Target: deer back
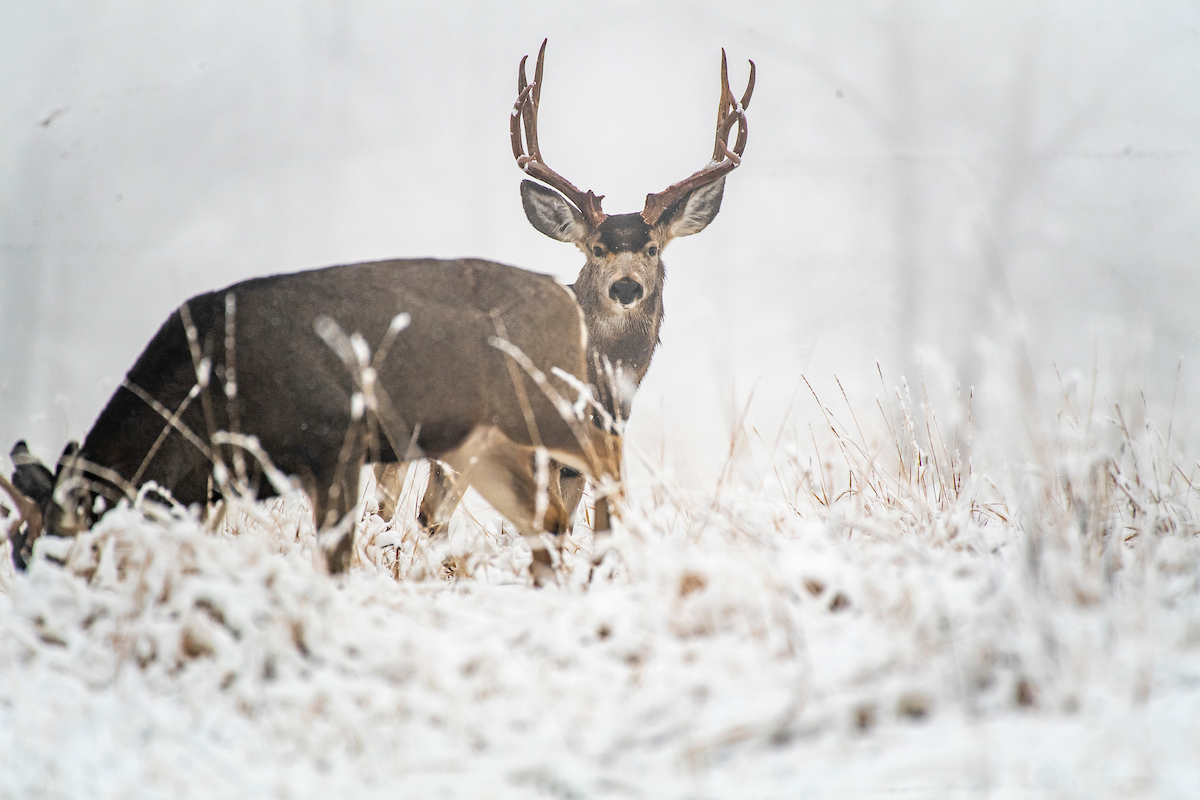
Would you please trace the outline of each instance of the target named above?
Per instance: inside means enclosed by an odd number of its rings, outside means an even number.
[[[569,455],[583,453],[577,435],[536,383],[491,341],[500,334],[532,361],[559,394],[573,400],[574,392],[553,370],[586,380],[586,331],[572,294],[550,277],[487,261],[401,260],[349,265],[250,280],[189,300],[161,326],[91,429],[79,454],[83,464],[100,466],[134,487],[152,479],[185,505],[207,501],[215,449],[210,434],[219,430],[254,435],[279,470],[323,482],[335,472],[354,420],[352,411],[359,383],[340,355],[316,331],[320,320],[331,320],[347,335],[357,333],[370,348],[380,403],[374,444],[380,461],[392,461],[412,447],[434,459],[459,445],[477,426],[494,426],[516,444],[538,444]],[[399,314],[411,317],[383,354],[377,352]],[[208,389],[198,387],[196,353],[210,365]],[[259,496],[271,495],[270,484],[259,481]],[[236,390],[226,394],[231,379],[236,379]],[[105,480],[112,494],[117,481]]]

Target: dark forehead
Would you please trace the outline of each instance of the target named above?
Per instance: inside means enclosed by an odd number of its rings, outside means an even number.
[[[639,213],[613,215],[606,218],[599,228],[600,241],[610,252],[633,251],[639,251],[649,240],[651,230]]]

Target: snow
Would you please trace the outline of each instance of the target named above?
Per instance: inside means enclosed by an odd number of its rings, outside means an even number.
[[[195,796],[644,797],[832,797],[892,793],[916,797],[1193,797],[1200,782],[1200,544],[1194,466],[1173,473],[1161,437],[1126,435],[1113,420],[1087,435],[1069,425],[1045,441],[1054,469],[983,473],[903,425],[891,452],[876,439],[833,438],[823,453],[830,462],[852,446],[862,453],[821,477],[783,448],[774,472],[791,476],[765,488],[732,477],[720,488],[660,483],[629,500],[599,570],[589,578],[595,546],[584,524],[565,542],[557,586],[533,590],[526,574],[530,549],[481,504],[455,517],[449,536],[432,541],[414,527],[415,477],[395,524],[384,523],[365,501],[353,570],[341,579],[323,574],[303,499],[293,496],[258,506],[235,503],[218,524],[156,510],[117,509],[75,541],[43,539],[28,574],[5,568],[0,603],[0,795],[60,797]]]

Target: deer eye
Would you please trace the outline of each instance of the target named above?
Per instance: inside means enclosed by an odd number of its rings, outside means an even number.
[[[604,257],[604,251],[602,247],[597,245],[592,248],[592,251],[596,257]]]
[[[647,254],[652,257],[657,255],[659,250],[660,249],[656,246],[651,245],[647,250]]]

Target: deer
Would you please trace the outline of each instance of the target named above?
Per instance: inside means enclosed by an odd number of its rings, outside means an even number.
[[[411,259],[352,264],[252,279],[187,300],[161,325],[76,450],[69,444],[53,476],[21,445],[14,452],[14,480],[0,488],[31,487],[47,533],[72,536],[122,500],[158,499],[171,504],[206,507],[212,496],[236,493],[262,499],[283,493],[297,481],[309,498],[330,573],[349,568],[360,471],[364,463],[433,458],[449,465],[534,543],[531,570],[536,586],[552,579],[551,556],[537,540],[566,529],[566,511],[547,489],[550,459],[620,490],[621,432],[597,410],[587,411],[587,329],[576,297],[552,277],[481,259]],[[17,551],[41,532],[26,530]]]
[[[523,180],[520,187],[523,208],[530,224],[544,236],[577,246],[586,260],[575,282],[569,286],[581,307],[588,332],[588,381],[611,417],[628,420],[633,396],[645,376],[658,345],[664,311],[663,296],[665,268],[660,254],[673,239],[701,232],[717,216],[723,196],[725,176],[740,165],[748,134],[746,112],[755,86],[756,68],[752,60],[747,85],[740,102],[730,89],[726,53],[722,50],[720,77],[721,86],[713,154],[710,163],[687,178],[658,193],[647,195],[642,212],[608,215],[602,209],[602,195],[581,190],[547,165],[540,149],[537,128],[547,40],[542,41],[532,81],[527,80],[526,56],[519,61],[517,99],[509,120],[512,151],[518,167],[535,180]],[[441,464],[431,461],[429,480],[419,505],[418,524],[433,535],[444,532],[468,485]],[[572,521],[584,490],[583,474],[564,464],[550,465],[552,493]],[[400,465],[375,466],[379,513],[391,520],[403,478]],[[731,148],[730,140],[735,124],[739,133]]]
[[[559,534],[570,526],[586,478],[620,496],[620,424],[655,352],[662,318],[662,248],[673,238],[702,231],[718,212],[726,174],[739,165],[746,139],[745,109],[754,86],[754,64],[740,104],[729,90],[726,61],[722,51],[722,93],[713,161],[703,169],[647,199],[642,213],[607,216],[594,192],[583,192],[546,165],[538,146],[536,126],[546,45],[543,41],[532,83],[520,61],[518,95],[510,125],[517,165],[539,182],[522,181],[522,200],[528,219],[541,233],[579,246],[588,260],[574,285],[564,288],[546,276],[483,260],[402,260],[356,264],[254,279],[189,299],[161,326],[80,445],[68,445],[53,476],[24,451],[10,485],[39,487],[23,535],[26,545],[41,531],[32,521],[38,510],[48,532],[69,535],[94,523],[113,503],[150,493],[184,506],[202,504],[231,490],[263,499],[282,492],[295,475],[309,497],[317,527],[337,531],[355,504],[360,466],[366,461],[386,465],[428,458],[435,465],[423,505],[427,521],[447,517],[467,486],[473,486],[524,535]],[[326,549],[330,570],[348,567],[351,536],[341,535]],[[536,586],[553,577],[549,551],[535,545],[531,568]],[[596,532],[609,527],[608,497],[600,496],[596,508]],[[592,412],[581,413],[586,395],[595,394]],[[572,405],[563,398],[583,387],[581,400]],[[739,132],[732,150],[728,143],[735,123]],[[214,381],[226,400],[213,399]]]

